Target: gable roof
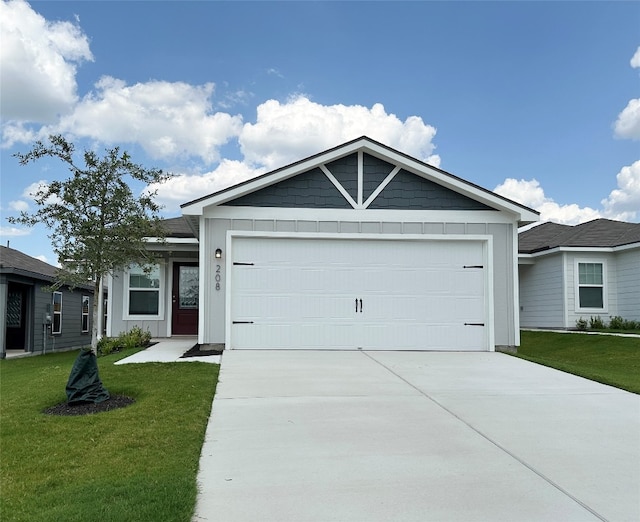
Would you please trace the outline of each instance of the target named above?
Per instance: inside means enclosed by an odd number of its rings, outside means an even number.
[[[4,246],[0,246],[0,273],[6,274],[11,273],[32,277],[49,281],[53,281],[57,275],[58,268],[36,258],[27,255],[17,250]]]
[[[560,247],[607,248],[618,247],[635,243],[640,243],[640,223],[629,223],[601,218],[574,226],[557,224],[549,222],[541,224],[530,229],[519,233],[519,253],[530,254]]]
[[[334,178],[332,182],[337,185],[341,185],[325,166],[355,153],[364,153],[395,166],[394,173],[404,171],[413,174],[482,204],[493,210],[505,211],[515,215],[521,225],[538,220],[538,212],[465,180],[366,137],[366,135],[315,155],[238,184],[186,203],[180,206],[184,215],[193,216],[201,215],[206,207],[222,205],[265,188],[315,169],[321,169],[326,175]],[[367,208],[362,202],[355,202],[353,198],[349,199],[348,189],[342,188],[341,192],[352,208]]]

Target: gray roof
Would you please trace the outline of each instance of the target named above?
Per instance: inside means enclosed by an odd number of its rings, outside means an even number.
[[[192,229],[185,218],[181,216],[182,217],[171,218],[162,220],[162,224],[165,228],[167,237],[172,238],[192,238],[196,237]]]
[[[4,246],[0,246],[0,273],[14,273],[46,280],[51,282],[55,278],[58,268],[40,260],[27,255],[17,250]]]
[[[519,234],[519,253],[533,253],[560,247],[617,247],[634,243],[640,243],[640,223],[630,223],[605,219],[597,219],[574,226],[557,224],[549,222],[541,224]]]

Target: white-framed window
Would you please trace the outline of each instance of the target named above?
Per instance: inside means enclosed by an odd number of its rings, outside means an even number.
[[[162,297],[163,283],[163,274],[162,267],[157,264],[145,266],[133,265],[125,272],[125,284],[124,301],[125,319],[162,319],[163,313],[163,301]]]
[[[90,298],[88,295],[82,295],[81,319],[81,333],[85,333],[89,332],[89,320]]]
[[[602,260],[592,260],[576,260],[576,310],[585,312],[596,311],[602,312],[606,310],[607,306],[606,281],[606,261]]]
[[[54,291],[52,298],[52,334],[62,334],[62,292]]]

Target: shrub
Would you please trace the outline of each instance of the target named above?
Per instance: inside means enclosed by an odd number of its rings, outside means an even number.
[[[596,329],[596,330],[605,328],[605,324],[599,316],[595,316],[594,318],[593,315],[590,319],[589,323],[589,327],[592,329]]]
[[[576,328],[581,331],[586,331],[588,326],[588,324],[586,320],[581,317],[580,319],[576,321]]]
[[[144,331],[140,328],[135,326],[127,332],[120,333],[118,337],[112,338],[102,338],[98,343],[98,355],[101,356],[107,355],[124,349],[144,347],[149,346],[152,337],[150,331]]]
[[[614,316],[610,318],[609,328],[612,329],[616,330],[620,330],[624,329],[624,326],[626,322],[622,317],[618,316]]]

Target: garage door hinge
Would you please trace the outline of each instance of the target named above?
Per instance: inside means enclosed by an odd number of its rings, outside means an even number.
[[[465,265],[462,267],[466,269],[469,268],[473,268],[482,269],[485,267],[482,265]]]
[[[232,324],[254,324],[254,322],[252,321],[232,321]]]
[[[485,324],[483,323],[464,323],[465,326],[485,326]]]
[[[250,266],[254,266],[254,263],[242,262],[233,262],[233,265]]]

